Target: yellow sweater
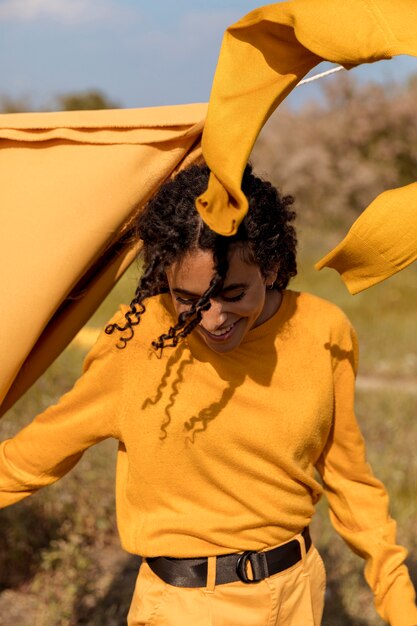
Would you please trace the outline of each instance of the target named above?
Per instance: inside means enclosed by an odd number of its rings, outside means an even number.
[[[308,525],[324,487],[329,501],[333,525],[354,550],[367,559],[366,577],[374,592],[377,607],[382,616],[399,626],[417,624],[414,592],[403,562],[407,551],[395,544],[395,523],[389,518],[387,494],[366,463],[364,444],[354,416],[354,382],[357,358],[357,342],[349,322],[337,307],[312,295],[286,291],[279,311],[269,320],[249,332],[240,348],[224,355],[211,351],[200,337],[193,334],[175,350],[166,349],[160,358],[150,348],[150,342],[173,322],[169,296],[152,298],[132,341],[121,351],[115,347],[115,337],[103,334],[87,357],[84,374],[68,394],[0,448],[0,506],[6,506],[57,480],[76,464],[85,449],[109,436],[120,440],[117,470],[117,515],[122,544],[128,551],[146,556],[196,557],[245,550],[259,550],[283,542]],[[323,487],[315,473],[315,466],[320,471]]]
[[[262,127],[273,111],[308,71],[325,59],[348,68],[385,59],[401,54],[417,55],[417,2],[412,0],[291,0],[257,8],[228,28],[224,36],[212,89],[203,137],[203,153],[212,173],[207,191],[197,200],[197,208],[205,221],[215,231],[225,235],[233,234],[247,211],[247,200],[240,188],[242,174],[253,145]],[[340,245],[319,262],[318,267],[330,266],[340,272],[350,291],[355,293],[385,279],[417,259],[417,183],[381,194],[366,210]]]

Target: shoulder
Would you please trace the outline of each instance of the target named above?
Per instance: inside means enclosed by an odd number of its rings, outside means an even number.
[[[157,338],[160,334],[167,331],[170,326],[174,323],[173,313],[170,307],[170,298],[166,295],[162,295],[149,298],[144,301],[144,312],[141,314],[139,323],[133,326],[133,337],[128,341],[127,346],[146,347],[150,347],[152,341]],[[128,331],[124,332],[116,329],[112,334],[108,335],[105,330],[108,325],[115,324],[123,328],[127,321],[127,315],[130,310],[130,305],[125,304],[121,304],[116,312],[104,327],[97,343],[97,348],[99,348],[100,344],[104,347],[110,343],[118,353],[125,351],[117,348],[118,340],[120,336],[126,335]]]
[[[152,341],[156,339],[172,325],[173,321],[169,308],[169,301],[166,296],[156,296],[145,301],[145,312],[141,315],[139,324],[135,325],[133,335],[124,348],[120,349],[120,337],[128,333],[116,329],[112,334],[106,333],[107,325],[116,324],[123,328],[126,322],[126,315],[130,310],[130,306],[122,304],[102,329],[96,342],[85,357],[83,365],[83,374],[96,372],[101,377],[105,377],[105,372],[111,371],[115,374],[114,379],[122,379],[125,372],[137,363],[141,363],[143,358],[153,355]],[[138,352],[142,358],[138,358]]]
[[[342,355],[352,362],[356,369],[358,361],[358,341],[355,329],[347,316],[342,309],[335,304],[327,300],[307,292],[291,292],[296,301],[296,313],[299,320],[304,329],[318,340],[336,361],[340,361]]]
[[[290,291],[288,292],[294,303],[292,307],[298,324],[309,332],[321,337],[326,337],[333,343],[353,344],[357,346],[356,332],[350,320],[343,310],[333,302],[307,292],[302,292]]]
[[[300,317],[311,323],[313,322],[318,323],[321,327],[330,329],[343,328],[351,328],[352,324],[347,316],[341,308],[332,302],[308,292],[300,292],[288,290],[289,297],[294,300],[296,312]]]

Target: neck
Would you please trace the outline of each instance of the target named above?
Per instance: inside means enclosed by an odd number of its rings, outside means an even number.
[[[262,324],[271,318],[279,309],[281,305],[282,301],[282,292],[275,289],[266,291],[265,303],[262,312],[257,321],[254,327],[258,326]]]

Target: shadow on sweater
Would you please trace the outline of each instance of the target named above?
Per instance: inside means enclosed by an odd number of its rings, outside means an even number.
[[[211,403],[208,407],[201,410],[198,415],[192,417],[184,423],[184,427],[190,434],[187,438],[187,443],[194,443],[196,435],[205,431],[210,423],[221,411],[231,399],[236,389],[236,385],[230,383],[228,387],[225,388],[219,401]]]
[[[189,443],[194,443],[196,435],[205,431],[213,420],[220,414],[222,410],[231,400],[236,389],[243,384],[247,375],[254,377],[251,368],[246,369],[242,368],[236,370],[227,355],[219,355],[206,348],[209,358],[203,358],[204,361],[209,361],[218,374],[220,379],[228,384],[220,393],[219,398],[200,410],[197,415],[193,415],[184,421],[185,440]],[[195,358],[192,353],[186,350],[186,344],[182,343],[176,348],[167,361],[164,373],[153,397],[146,398],[142,405],[142,410],[152,405],[156,405],[160,402],[164,402],[164,392],[169,392],[168,396],[163,407],[165,417],[161,425],[160,440],[165,440],[168,436],[172,417],[171,413],[177,398],[181,391],[181,385],[187,373],[187,369],[195,363]],[[277,362],[276,351],[272,350],[262,361],[261,366],[257,358],[256,370],[258,378],[262,380],[263,384],[267,385]]]
[[[191,353],[187,358],[183,358],[185,348],[185,344],[181,343],[171,355],[167,362],[165,370],[157,389],[154,397],[145,399],[142,405],[142,410],[151,405],[155,405],[162,400],[164,390],[167,388],[169,379],[175,364],[179,363],[175,377],[171,384],[171,392],[168,399],[168,402],[164,408],[165,418],[161,425],[161,429],[160,440],[164,440],[168,435],[168,428],[172,420],[171,411],[175,403],[176,398],[179,393],[181,383],[184,378],[184,372],[188,365],[192,365],[194,359]]]
[[[185,440],[189,443],[194,443],[196,436],[204,432],[232,399],[236,391],[248,378],[265,387],[269,386],[278,363],[278,356],[275,342],[276,334],[272,331],[268,336],[262,337],[261,352],[255,346],[256,342],[250,337],[237,348],[229,352],[218,353],[210,348],[198,333],[193,333],[172,352],[166,362],[165,369],[154,395],[145,399],[142,405],[142,410],[150,406],[160,404],[165,416],[161,426],[160,440],[167,439],[172,419],[172,412],[189,368],[195,367],[198,362],[208,364],[217,373],[219,382],[218,397],[194,414],[184,420]],[[296,310],[296,299],[288,309],[287,317],[278,331],[283,335],[288,331],[290,321]]]
[[[331,344],[328,342],[323,346],[329,351],[331,355],[334,360],[339,361],[348,360],[354,371],[355,365],[355,356],[353,350],[346,350],[342,349],[339,345],[335,344]]]

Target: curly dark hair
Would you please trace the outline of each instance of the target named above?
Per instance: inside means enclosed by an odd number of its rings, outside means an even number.
[[[203,222],[195,207],[195,200],[207,187],[210,170],[206,165],[194,165],[182,171],[162,186],[137,217],[135,228],[137,236],[143,243],[140,255],[143,260],[143,272],[129,310],[125,315],[125,325],[109,324],[104,331],[111,335],[116,329],[122,333],[118,347],[123,348],[133,336],[135,328],[146,309],[144,302],[149,297],[169,292],[166,271],[174,262],[181,261],[188,252],[199,249],[212,251],[215,271],[209,287],[189,309],[178,316],[178,322],[151,344],[156,349],[162,349],[167,346],[176,346],[179,340],[187,336],[201,320],[203,311],[210,309],[210,300],[221,291],[228,269],[228,252],[231,245],[239,242],[247,244],[242,248],[247,262],[257,264],[265,278],[273,267],[279,274],[273,287],[281,291],[297,273],[296,258],[296,233],[292,224],[296,215],[290,208],[293,203],[292,196],[282,196],[272,184],[254,175],[251,165],[247,165],[242,180],[242,190],[248,199],[249,210],[235,235],[228,237],[218,235]]]

